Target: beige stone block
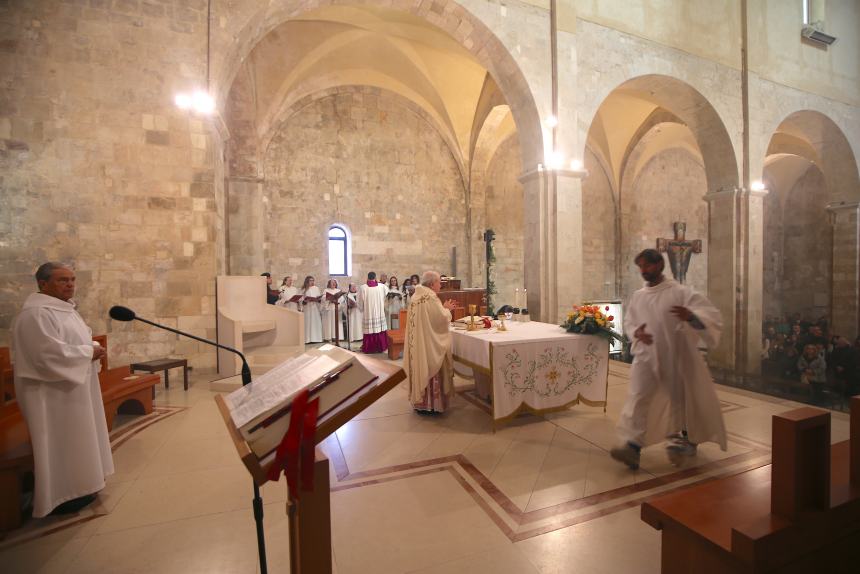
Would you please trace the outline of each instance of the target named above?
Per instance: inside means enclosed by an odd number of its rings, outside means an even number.
[[[208,240],[208,228],[204,227],[197,227],[192,229],[191,240],[195,242],[204,242]]]
[[[187,242],[183,242],[183,256],[190,257],[194,256],[195,251],[195,247],[193,243],[185,241]]]
[[[12,136],[12,126],[10,118],[6,117],[2,117],[0,120],[0,139],[10,139]]]

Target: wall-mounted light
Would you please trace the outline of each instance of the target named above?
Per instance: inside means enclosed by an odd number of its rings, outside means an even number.
[[[753,191],[759,192],[761,191],[765,191],[766,187],[764,183],[760,180],[756,180],[751,183],[750,188]]]
[[[180,93],[176,95],[174,100],[177,107],[183,110],[189,110],[202,115],[211,115],[215,110],[215,102],[211,95],[201,90],[198,90],[190,94],[186,93]]]
[[[573,171],[582,171],[584,165],[582,161],[582,160],[575,158],[571,160],[570,165],[570,169]]]
[[[555,128],[558,124],[558,119],[553,115],[549,115],[545,120],[545,124],[549,129]]]

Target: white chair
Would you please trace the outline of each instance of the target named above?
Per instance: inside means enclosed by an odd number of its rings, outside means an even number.
[[[235,348],[246,355],[251,364],[249,353],[269,347],[271,351],[285,355],[304,352],[304,318],[302,313],[266,303],[266,276],[218,276],[216,281],[218,343]],[[226,377],[241,373],[241,361],[238,356],[228,351],[218,349],[218,373]]]

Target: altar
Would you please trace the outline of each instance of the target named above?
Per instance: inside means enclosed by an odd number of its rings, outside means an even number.
[[[535,322],[506,322],[507,331],[501,333],[496,328],[476,331],[454,330],[451,335],[455,372],[467,378],[474,377],[477,396],[491,404],[494,424],[505,422],[524,411],[540,414],[561,410],[581,402],[589,406],[605,407],[607,394],[609,342],[605,339],[597,336],[570,334],[557,325]]]

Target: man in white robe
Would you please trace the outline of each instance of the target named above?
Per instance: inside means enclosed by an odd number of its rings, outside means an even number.
[[[376,273],[371,271],[368,275],[368,280],[366,284],[360,286],[357,299],[358,308],[362,313],[363,340],[361,350],[365,353],[379,353],[387,351],[387,340],[386,299],[388,291],[386,285],[376,282]]]
[[[726,451],[726,433],[720,406],[708,368],[698,349],[700,339],[711,349],[718,344],[722,326],[719,310],[705,297],[663,275],[664,265],[663,255],[653,249],[646,249],[634,259],[647,284],[633,294],[625,307],[624,330],[632,345],[633,360],[628,398],[618,422],[619,437],[625,444],[610,450],[611,456],[633,469],[638,468],[641,448],[668,439],[667,453],[671,462],[677,464],[696,454],[696,444],[713,441]]]
[[[428,271],[423,274],[421,284],[416,288],[408,309],[404,349],[404,368],[410,388],[410,401],[417,413],[440,413],[446,410],[453,390],[453,369],[450,328],[451,316],[450,310],[456,306],[455,302],[449,299],[443,304],[437,294],[441,288],[440,274],[432,271]]]
[[[91,331],[77,312],[72,298],[75,291],[75,274],[70,268],[54,263],[46,263],[39,267],[36,277],[40,292],[29,295],[13,325],[14,381],[17,399],[30,433],[35,463],[35,495],[33,515],[40,518],[52,512],[74,512],[96,499],[94,494],[105,487],[105,477],[115,472],[98,377],[99,360],[106,351],[93,343]]]

